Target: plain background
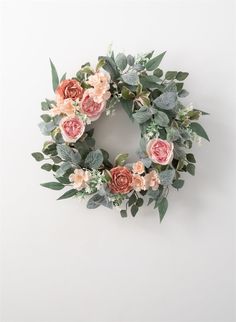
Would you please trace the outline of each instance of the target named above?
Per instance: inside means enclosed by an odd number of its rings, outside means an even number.
[[[235,279],[234,256],[235,201],[234,197],[235,177],[235,91],[234,10],[233,1],[178,1],[167,0],[163,1],[96,1],[83,3],[69,1],[1,2],[1,93],[1,148],[2,224],[3,247],[1,321],[6,322],[225,322],[234,322]],[[134,54],[155,49],[159,52],[168,50],[162,66],[166,70],[187,70],[190,74],[185,86],[191,93],[187,101],[212,114],[201,121],[210,135],[211,143],[203,142],[201,147],[196,146],[197,169],[195,177],[188,176],[184,187],[180,192],[171,191],[169,211],[160,226],[157,211],[145,206],[135,218],[122,219],[118,211],[101,208],[95,211],[87,211],[85,202],[77,200],[55,201],[60,193],[44,189],[38,184],[52,180],[51,174],[43,171],[29,154],[41,148],[43,140],[38,128],[41,101],[46,97],[53,98],[50,75],[49,56],[53,60],[61,76],[66,70],[71,77],[82,64],[88,61],[95,63],[98,55],[105,54],[111,41],[115,51]],[[96,136],[98,145],[108,149],[113,157],[119,152],[131,152],[131,160],[138,144],[138,130],[119,109],[117,115],[109,119],[103,118],[96,123]]]

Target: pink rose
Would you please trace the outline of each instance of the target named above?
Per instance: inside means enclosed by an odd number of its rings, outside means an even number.
[[[142,174],[145,170],[144,165],[141,161],[137,161],[137,162],[133,164],[133,172],[137,174]]]
[[[93,97],[90,95],[90,91],[88,90],[87,89],[84,93],[84,95],[81,102],[80,103],[80,111],[88,116],[91,121],[94,121],[98,119],[105,108],[105,103],[104,101],[100,103],[95,102]]]
[[[173,143],[168,141],[157,138],[153,138],[155,139],[150,140],[147,145],[147,150],[146,150],[149,157],[153,162],[161,165],[165,165],[169,164],[172,160],[173,156]]]
[[[74,101],[76,101],[82,98],[84,90],[78,81],[73,79],[68,79],[62,81],[57,88],[56,91],[57,100],[62,100],[70,98],[71,99]]]
[[[64,117],[60,122],[59,127],[61,131],[64,141],[69,143],[71,142],[75,142],[83,135],[85,128],[84,122],[78,117],[74,116],[75,117]]]

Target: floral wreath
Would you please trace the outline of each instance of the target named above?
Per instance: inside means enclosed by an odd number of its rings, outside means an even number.
[[[164,74],[159,66],[166,52],[154,56],[154,51],[147,54],[135,57],[121,53],[115,56],[113,50],[106,56],[100,56],[95,70],[89,63],[82,65],[76,76],[68,79],[65,73],[60,80],[55,67],[51,60],[52,83],[55,94],[55,100],[46,99],[40,104],[44,112],[41,116],[42,121],[39,125],[42,134],[51,137],[43,144],[42,152],[35,152],[31,155],[38,161],[51,160],[40,167],[47,171],[52,171],[56,181],[40,184],[44,187],[56,190],[60,190],[66,187],[70,188],[58,200],[74,197],[90,197],[87,203],[89,210],[102,206],[110,208],[119,206],[121,217],[127,217],[128,206],[133,217],[135,216],[147,197],[147,205],[152,204],[159,212],[160,220],[164,218],[168,205],[167,195],[171,186],[178,190],[183,187],[184,181],[181,177],[181,173],[186,172],[195,175],[195,156],[190,152],[193,142],[199,142],[201,137],[209,141],[208,136],[204,129],[197,121],[201,115],[206,115],[207,113],[195,108],[191,105],[185,106],[181,100],[189,94],[183,87],[188,73],[180,71],[169,71]],[[93,123],[103,114],[112,115],[117,108],[123,108],[131,120],[139,124],[141,135],[137,161],[133,163],[127,162],[128,154],[124,153],[118,154],[113,163],[109,158],[109,152],[95,146]]]

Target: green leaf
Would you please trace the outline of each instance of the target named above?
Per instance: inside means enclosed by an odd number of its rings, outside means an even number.
[[[175,79],[176,75],[177,75],[177,71],[168,71],[167,73],[166,71],[165,78],[167,80],[171,80]]]
[[[54,92],[55,92],[55,91],[59,84],[59,78],[55,67],[50,58],[51,71],[52,79],[52,84]]]
[[[87,204],[87,208],[90,209],[95,209],[100,206],[104,206],[108,208],[112,208],[112,202],[108,200],[107,196],[98,194],[94,194],[88,201]]]
[[[51,116],[47,114],[43,114],[39,117],[41,117],[43,121],[47,123],[51,121]]]
[[[132,205],[131,209],[131,213],[134,218],[137,213],[139,208],[138,209],[138,205],[137,207],[134,203],[134,205]]]
[[[157,76],[158,77],[162,77],[163,75],[163,71],[160,69],[158,68],[154,70],[153,75]]]
[[[175,170],[173,169],[168,169],[170,170],[165,170],[159,173],[159,177],[162,185],[171,185],[175,175]]]
[[[129,196],[128,205],[130,206],[136,203],[137,198],[135,193],[134,191],[130,197]]]
[[[120,53],[116,56],[115,60],[116,64],[121,71],[122,71],[126,68],[127,64],[127,60],[126,56],[122,53]]]
[[[133,116],[132,112],[133,108],[133,101],[129,100],[126,100],[122,98],[121,97],[120,102],[123,108],[128,115],[131,120],[133,120]]]
[[[192,163],[196,163],[196,161],[194,155],[192,153],[188,153],[186,156],[187,160]]]
[[[136,86],[134,85],[138,85],[139,81],[139,78],[137,72],[133,70],[131,70],[131,71],[127,73],[122,75],[121,78],[126,84]]]
[[[110,75],[112,80],[116,80],[120,75],[120,74],[114,61],[113,58],[106,56],[101,56],[100,55],[99,60],[103,59],[105,63],[104,63],[103,67]]]
[[[127,57],[127,61],[130,66],[133,66],[134,65],[134,61],[135,61],[133,56],[132,55],[128,55]]]
[[[49,183],[45,183],[41,184],[41,186],[54,190],[60,190],[64,188],[64,185],[62,183],[58,182],[47,182]]]
[[[57,145],[57,151],[58,155],[62,160],[66,161],[70,161],[76,165],[80,165],[79,164],[81,161],[81,156],[79,152],[74,150],[68,146],[64,144],[61,144]]]
[[[53,130],[57,127],[53,121],[51,121],[47,123],[43,122],[40,123],[39,126],[41,133],[46,136],[49,136]]]
[[[164,52],[159,55],[151,59],[147,62],[145,66],[148,71],[151,71],[157,68],[160,64],[166,52]]]
[[[176,78],[178,81],[182,81],[186,79],[188,77],[189,73],[185,72],[178,72]]]
[[[186,168],[187,172],[189,172],[193,177],[195,174],[195,165],[191,163],[190,163],[188,164],[187,164]]]
[[[149,89],[158,88],[160,87],[160,84],[157,84],[161,82],[161,79],[158,77],[154,75],[148,75],[146,76],[141,76],[140,78],[140,82],[142,85],[144,89],[151,88]]]
[[[168,201],[164,196],[160,202],[159,202],[158,207],[159,213],[160,221],[161,223],[163,219],[167,210],[168,206]]]
[[[199,136],[209,141],[210,141],[210,140],[206,132],[202,126],[198,123],[194,122],[192,122],[189,126],[190,129]]]
[[[126,216],[127,218],[127,211],[125,210],[120,210],[121,217],[125,218]]]
[[[135,98],[135,94],[131,91],[125,86],[123,86],[121,92],[123,98],[127,100],[131,100]]]
[[[71,162],[67,161],[67,162],[62,163],[56,171],[56,176],[59,177],[63,176],[66,172],[68,170],[72,168]]]
[[[141,207],[142,206],[144,202],[142,198],[138,198],[136,202],[136,206],[139,207]]]
[[[180,92],[183,88],[184,83],[182,81],[181,83],[177,83],[175,84],[176,86],[177,92]]]
[[[182,98],[188,96],[189,94],[189,92],[187,90],[183,89],[178,93],[178,96]]]
[[[61,82],[66,79],[66,73],[64,73],[60,80],[60,82]]]
[[[103,162],[103,155],[101,151],[102,150],[97,149],[97,150],[89,152],[85,160],[85,167],[88,167],[92,169],[98,169],[101,165]]]
[[[176,102],[177,98],[176,92],[165,92],[159,96],[154,100],[154,104],[158,107],[162,109],[168,110],[172,109],[176,106]]]
[[[147,110],[141,110],[143,111],[140,110],[133,114],[133,117],[136,122],[140,124],[144,123],[145,122],[151,118],[152,116],[152,112],[150,110],[146,109]]]
[[[44,155],[42,153],[38,152],[35,152],[31,154],[36,161],[40,161],[44,160]]]
[[[172,186],[178,190],[178,189],[182,188],[184,184],[184,180],[180,179],[177,179],[173,181]]]
[[[46,163],[42,165],[41,168],[46,171],[51,171],[52,169],[52,165],[48,163]]]
[[[157,111],[157,113],[156,113],[154,118],[157,125],[164,127],[166,127],[169,123],[169,119],[167,115],[165,115],[167,114],[161,111]]]
[[[57,199],[58,200],[66,199],[71,197],[77,194],[78,192],[78,190],[76,189],[70,189]]]
[[[128,157],[128,154],[118,154],[115,159],[115,164],[116,166],[120,165],[118,166],[123,166],[125,163]]]

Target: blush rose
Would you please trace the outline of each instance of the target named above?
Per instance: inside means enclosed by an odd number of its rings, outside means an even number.
[[[64,141],[69,143],[72,142],[76,142],[83,134],[85,129],[85,125],[83,121],[78,117],[74,116],[75,117],[65,117],[61,119],[59,126],[61,133],[63,137]]]
[[[173,156],[173,143],[168,141],[157,138],[153,138],[155,139],[150,140],[147,145],[147,149],[146,150],[149,157],[153,162],[161,165],[165,165],[169,164],[172,160]]]
[[[99,103],[95,102],[93,97],[90,95],[90,91],[88,90],[86,91],[85,91],[82,99],[80,103],[80,111],[88,116],[88,118],[92,121],[94,121],[98,119],[104,110],[105,108],[105,103],[104,101]]]
[[[121,194],[125,194],[130,192],[133,188],[133,181],[132,174],[126,167],[120,166],[116,166],[118,167],[113,168],[110,170],[111,176],[111,182],[109,185],[110,189],[112,193]]]

